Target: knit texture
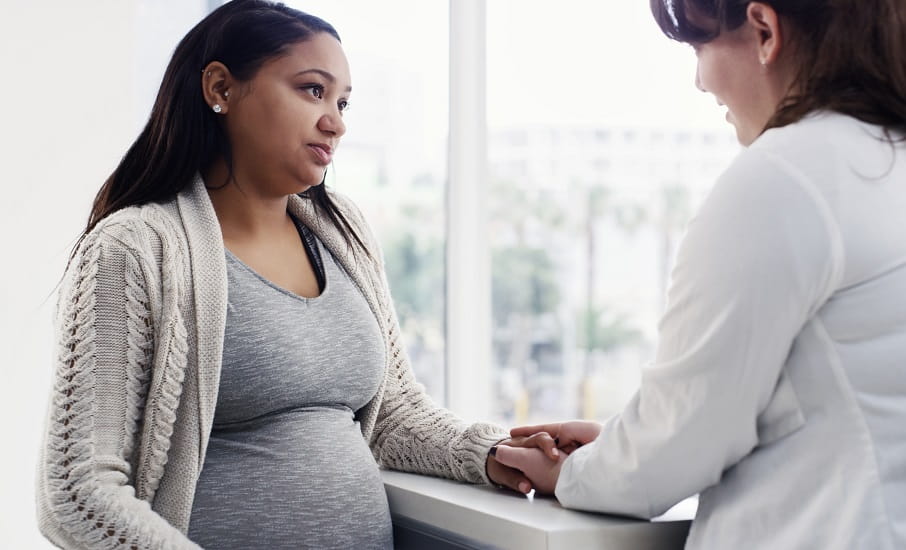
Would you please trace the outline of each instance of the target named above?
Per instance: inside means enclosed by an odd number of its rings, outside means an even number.
[[[219,384],[227,294],[225,256],[219,224],[200,177],[192,185],[169,202],[124,209],[106,218],[83,240],[64,280],[57,303],[55,376],[39,470],[37,499],[40,530],[53,543],[66,549],[198,549],[186,536],[195,488],[210,433]],[[381,329],[386,348],[385,375],[377,394],[357,415],[363,434],[380,466],[476,483],[486,482],[485,463],[488,449],[508,435],[502,428],[487,424],[464,425],[454,414],[436,406],[415,379],[401,341],[399,328],[386,280],[380,248],[357,208],[346,197],[332,196],[368,249],[353,245],[303,197],[291,196],[289,210],[319,237],[362,292]]]

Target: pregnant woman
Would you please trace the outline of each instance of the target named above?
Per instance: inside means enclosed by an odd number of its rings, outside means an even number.
[[[236,0],[217,9],[190,31],[174,51],[147,126],[98,193],[86,229],[72,256],[58,302],[56,372],[39,474],[38,505],[40,529],[54,544],[70,549],[392,548],[392,529],[379,466],[479,483],[491,481],[527,492],[525,477],[487,457],[488,449],[509,434],[488,424],[467,425],[434,405],[414,379],[400,337],[377,243],[352,202],[324,188],[323,177],[345,130],[343,115],[352,88],[349,69],[336,31],[324,21],[278,4],[257,0]]]

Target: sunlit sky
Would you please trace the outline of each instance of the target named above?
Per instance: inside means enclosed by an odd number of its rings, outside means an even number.
[[[568,0],[555,2],[488,0],[489,102],[492,122],[508,124],[530,117],[542,122],[552,121],[707,127],[727,125],[714,100],[694,87],[695,57],[690,47],[668,40],[655,24],[646,1],[588,1]]]

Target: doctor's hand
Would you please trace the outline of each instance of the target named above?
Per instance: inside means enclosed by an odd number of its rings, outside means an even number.
[[[506,487],[524,494],[528,493],[533,489],[532,482],[519,469],[510,467],[499,462],[492,453],[489,453],[486,462],[486,471],[490,481],[500,487]],[[530,447],[534,450],[542,449],[553,460],[562,455],[553,439],[546,433],[541,432],[524,436],[519,436],[499,442],[496,448],[500,446],[515,447]]]
[[[529,441],[533,441],[531,436],[541,433],[547,433],[554,441],[557,447],[565,453],[569,454],[579,447],[596,439],[602,428],[598,422],[576,420],[558,423],[518,427],[510,430],[511,437],[529,437]]]
[[[559,453],[558,458],[552,459],[543,451],[538,448],[514,447],[501,444],[493,448],[491,452],[498,462],[511,468],[521,471],[530,481],[536,492],[544,494],[554,494],[562,463],[566,458],[566,453]]]

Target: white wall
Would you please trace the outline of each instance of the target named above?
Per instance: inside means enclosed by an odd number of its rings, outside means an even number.
[[[60,278],[71,246],[85,222],[93,196],[136,135],[149,110],[163,67],[178,39],[203,15],[206,2],[199,0],[90,0],[74,2],[65,0],[22,1],[0,0],[0,251],[0,450],[0,548],[51,548],[37,533],[34,508],[35,467],[52,372],[51,318],[54,288]]]

